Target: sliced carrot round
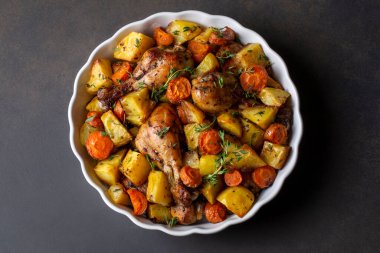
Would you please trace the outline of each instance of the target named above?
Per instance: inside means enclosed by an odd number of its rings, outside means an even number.
[[[205,216],[207,220],[211,223],[218,223],[224,221],[226,218],[226,208],[221,203],[217,202],[213,204],[211,204],[207,202],[207,203],[205,206]]]
[[[214,155],[220,153],[222,150],[221,141],[220,137],[218,133],[219,132],[214,129],[210,129],[203,131],[199,136],[199,138],[198,145],[201,153],[204,154]]]
[[[100,117],[102,114],[101,112],[91,111],[87,114],[86,118],[87,118],[85,122],[89,125],[96,128],[100,128],[103,127],[103,124],[100,118]]]
[[[287,128],[282,124],[278,123],[274,123],[270,125],[265,132],[264,137],[264,139],[276,144],[286,144],[287,140]]]
[[[202,177],[198,169],[195,169],[189,166],[184,166],[180,171],[180,177],[184,185],[191,188],[195,188],[199,186],[202,182]]]
[[[267,166],[260,167],[255,169],[254,170],[252,174],[252,178],[255,184],[261,188],[262,189],[269,187],[275,180],[276,176],[276,172],[275,169],[270,166],[267,165]]]
[[[227,186],[237,186],[242,183],[243,179],[243,177],[240,171],[238,170],[234,170],[230,171],[225,174],[224,175],[224,179]]]
[[[95,158],[93,159],[103,160],[109,157],[110,154],[114,147],[114,145],[112,141],[108,135],[105,132],[101,131],[93,131],[88,137],[86,141],[86,148],[91,157]]]
[[[131,188],[127,190],[127,194],[128,193],[132,204],[133,210],[135,215],[141,215],[146,211],[148,204],[147,198],[146,197],[143,193],[136,189]]]
[[[124,81],[126,81],[130,76],[133,70],[131,65],[127,62],[123,62],[117,69],[117,71],[113,74],[111,78],[112,80],[115,85],[122,85]]]
[[[190,96],[191,92],[191,85],[189,80],[185,77],[179,77],[170,81],[167,88],[166,95],[168,99],[171,103],[176,104],[183,100],[187,99]]]
[[[251,93],[258,92],[259,92],[264,88],[266,87],[268,80],[268,74],[265,68],[259,65],[253,65],[243,72],[240,76],[240,83],[244,91]]]

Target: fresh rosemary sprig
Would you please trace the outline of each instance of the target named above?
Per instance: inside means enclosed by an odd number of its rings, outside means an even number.
[[[178,77],[182,72],[189,72],[191,75],[193,71],[194,70],[189,67],[185,67],[184,69],[175,70],[174,68],[171,68],[168,74],[168,78],[164,85],[158,88],[153,88],[151,95],[151,99],[152,99],[157,102],[158,102],[160,98],[166,91],[168,87],[169,82],[174,79]]]
[[[216,118],[214,115],[212,122],[211,122],[208,124],[199,125],[195,127],[195,132],[198,132],[199,133],[204,131],[208,129],[213,126],[216,120]]]

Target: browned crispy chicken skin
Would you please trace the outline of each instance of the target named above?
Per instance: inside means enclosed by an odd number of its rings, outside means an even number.
[[[240,85],[239,86],[237,80],[234,76],[216,72],[210,74],[204,75],[192,80],[192,90],[191,92],[194,103],[202,110],[209,113],[214,114],[225,110],[231,107],[238,99],[241,92]]]
[[[180,147],[180,141],[179,136],[182,131],[182,129],[175,109],[168,104],[164,103],[157,106],[146,123],[141,126],[135,140],[136,145],[139,151],[143,154],[148,154],[153,161],[156,161],[160,169],[167,175],[173,196],[176,203],[185,206],[190,206],[192,201],[190,193],[183,185],[180,179],[179,172],[182,166],[182,159]]]
[[[186,68],[193,68],[194,64],[190,52],[181,46],[175,46],[172,48],[165,48],[155,47],[148,50],[142,56],[132,74],[132,77],[125,81],[125,83],[120,86],[113,86],[109,88],[104,88],[99,90],[97,95],[99,100],[101,101],[106,105],[110,106],[118,99],[125,94],[133,90],[137,90],[144,86],[148,87],[149,89],[158,88],[166,83],[170,69],[180,70]]]

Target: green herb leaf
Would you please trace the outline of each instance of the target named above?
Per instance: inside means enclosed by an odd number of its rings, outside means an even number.
[[[195,127],[195,132],[202,132],[208,129],[213,126],[216,120],[216,118],[214,115],[212,122],[211,122],[208,124],[202,124]]]
[[[87,123],[92,121],[96,116],[95,114],[94,116],[92,116],[86,119],[85,122]]]
[[[166,224],[170,227],[174,227],[178,222],[177,218],[175,217],[170,218],[172,219],[168,219],[166,218],[165,220]]]
[[[137,48],[139,48],[140,47],[142,43],[142,39],[140,38],[141,39],[136,38],[135,41],[135,45],[133,45]]]
[[[174,30],[176,31],[173,31],[174,36],[175,35],[179,35],[179,31],[178,30]]]
[[[158,133],[157,131],[157,135],[161,138],[170,130],[170,127],[166,127],[162,128]]]
[[[147,153],[145,156],[147,161],[148,161],[149,164],[152,169],[155,170],[156,169],[156,165],[151,161],[149,156]]]

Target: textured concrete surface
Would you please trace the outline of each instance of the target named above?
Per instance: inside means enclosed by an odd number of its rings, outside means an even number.
[[[380,5],[379,1],[288,1],[209,1],[193,0],[184,4],[180,1],[77,1],[1,1],[0,8],[0,130],[0,252],[248,252],[378,252],[380,245],[380,140],[379,136],[380,122],[380,49]],[[95,47],[125,24],[160,11],[177,11],[195,8],[210,13],[230,16],[261,34],[286,61],[291,75],[300,93],[305,132],[300,152],[300,159],[293,173],[285,183],[281,192],[273,201],[260,210],[256,216],[244,224],[231,227],[216,235],[175,238],[162,233],[143,230],[110,209],[102,202],[97,192],[87,184],[81,172],[79,163],[71,152],[68,139],[67,109],[75,75]]]

